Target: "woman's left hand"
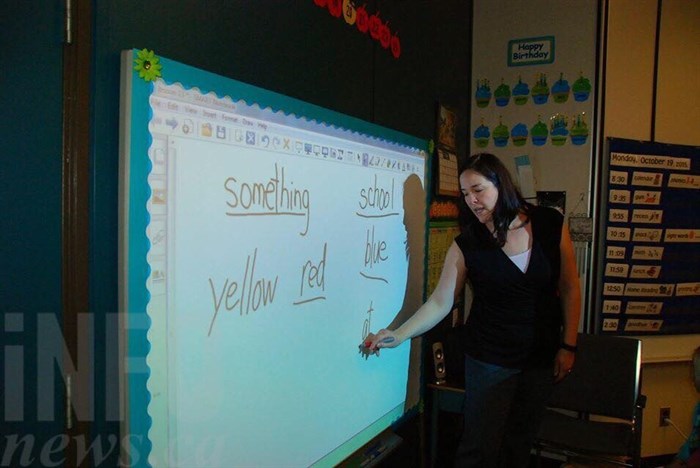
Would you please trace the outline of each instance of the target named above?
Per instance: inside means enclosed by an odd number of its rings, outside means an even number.
[[[566,377],[571,371],[574,365],[575,359],[575,353],[564,349],[559,349],[555,358],[553,371],[554,373],[555,383],[560,381]]]

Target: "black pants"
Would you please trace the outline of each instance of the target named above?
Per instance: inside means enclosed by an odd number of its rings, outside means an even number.
[[[511,369],[481,362],[465,356],[465,379],[464,430],[455,459],[455,467],[463,468],[472,467],[515,468],[528,467],[531,447],[540,425],[545,407],[553,387],[553,370],[550,366],[534,369]]]

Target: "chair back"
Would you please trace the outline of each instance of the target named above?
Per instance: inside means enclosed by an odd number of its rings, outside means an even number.
[[[634,419],[641,382],[641,340],[633,338],[603,335],[578,334],[578,350],[573,370],[566,378],[556,385],[548,405],[550,407],[629,420]]]

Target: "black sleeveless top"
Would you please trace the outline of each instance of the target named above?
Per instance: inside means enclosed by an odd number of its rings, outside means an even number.
[[[543,207],[531,207],[530,220],[533,238],[530,261],[526,272],[522,272],[498,246],[486,246],[475,240],[471,241],[464,233],[454,239],[464,255],[468,278],[471,282],[474,295],[470,313],[463,330],[463,351],[474,359],[508,368],[520,368],[551,365],[559,346],[562,321],[562,311],[558,291],[558,284],[560,269],[560,245],[563,216],[555,209]]]

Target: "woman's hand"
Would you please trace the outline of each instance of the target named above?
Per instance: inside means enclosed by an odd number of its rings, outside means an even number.
[[[379,355],[379,350],[382,348],[394,348],[400,344],[400,340],[392,330],[382,329],[375,334],[371,333],[366,337],[364,341],[360,346],[360,350],[367,355],[372,354]]]
[[[573,367],[575,359],[575,353],[564,349],[559,349],[555,358],[554,365],[554,371],[555,383],[559,382],[567,376],[571,371]]]

